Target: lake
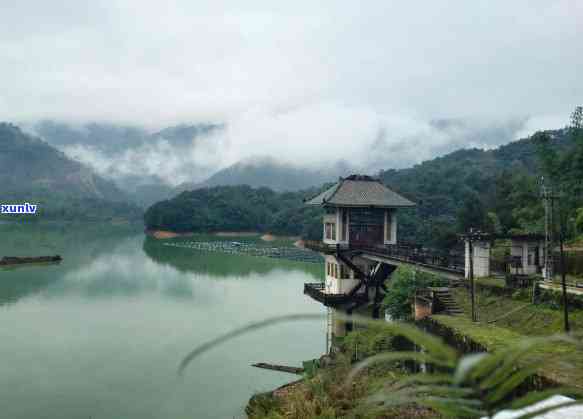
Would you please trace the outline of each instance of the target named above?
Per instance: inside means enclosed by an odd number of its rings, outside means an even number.
[[[265,362],[301,366],[301,361],[318,357],[325,352],[325,320],[279,324],[244,335],[215,348],[192,362],[182,378],[177,376],[177,368],[181,360],[197,345],[249,322],[290,313],[324,313],[323,307],[302,294],[304,282],[319,281],[323,274],[323,265],[244,255],[232,255],[170,246],[125,227],[101,226],[74,227],[3,224],[0,228],[0,256],[63,255],[62,264],[0,269],[0,359],[1,417],[13,419],[27,418],[70,419],[222,418],[245,417],[243,410],[250,396],[297,379],[292,375],[253,368],[250,363]]]

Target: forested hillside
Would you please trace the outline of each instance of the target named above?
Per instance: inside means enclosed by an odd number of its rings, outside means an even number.
[[[278,193],[268,188],[253,188],[244,184],[243,186],[222,186],[210,188],[204,188],[182,193],[172,199],[159,202],[150,207],[146,212],[144,218],[147,229],[162,229],[180,232],[193,231],[211,232],[222,231],[257,231],[317,238],[321,237],[321,209],[303,206],[303,199],[315,194],[316,190],[297,192]]]
[[[138,218],[141,212],[136,206],[127,203],[128,197],[110,182],[93,173],[90,169],[77,162],[69,159],[65,155],[39,139],[25,134],[18,127],[0,122],[0,198],[2,203],[16,203],[25,201],[39,205],[38,213],[34,218],[67,220],[78,219],[87,220],[91,219],[104,220],[117,218],[130,219]]]
[[[514,231],[536,231],[542,228],[542,208],[539,197],[540,177],[544,175],[541,164],[541,138],[546,138],[549,146],[559,154],[569,155],[578,143],[569,129],[540,133],[530,138],[519,140],[492,150],[462,149],[441,157],[424,162],[411,168],[382,171],[379,176],[383,182],[418,203],[416,211],[407,213],[401,220],[406,226],[406,232],[429,241],[436,241],[441,247],[455,239],[454,234],[472,227],[487,229],[496,229],[501,232]]]

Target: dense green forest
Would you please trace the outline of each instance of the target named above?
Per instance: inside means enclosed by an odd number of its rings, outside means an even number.
[[[144,218],[147,229],[165,229],[179,232],[192,231],[206,232],[227,231],[257,231],[317,238],[321,237],[321,209],[303,206],[303,199],[314,195],[318,190],[279,193],[267,188],[255,188],[245,185],[238,186],[220,186],[209,188],[204,188],[182,193],[172,199],[159,202],[150,207],[146,212]]]
[[[14,125],[0,123],[0,202],[4,204],[28,202],[32,204],[38,204],[38,214],[29,216],[17,216],[35,220],[59,220],[70,221],[74,220],[93,221],[122,220],[138,220],[142,214],[141,210],[129,202],[128,197],[110,182],[100,177],[81,164],[68,158],[61,152],[39,139],[24,133]],[[16,219],[16,215],[0,215],[5,219]]]
[[[542,232],[544,227],[544,212],[541,195],[541,178],[545,177],[545,183],[560,198],[556,203],[555,212],[562,215],[567,236],[572,238],[583,233],[583,202],[580,185],[583,174],[583,135],[581,131],[581,108],[577,108],[573,115],[570,127],[558,130],[539,132],[529,138],[516,141],[492,150],[467,149],[454,152],[407,169],[384,171],[380,173],[381,180],[392,188],[418,203],[416,210],[404,213],[400,218],[403,235],[413,240],[422,241],[437,247],[449,247],[456,243],[456,234],[467,231],[471,227],[495,233],[507,233]]]
[[[467,149],[454,152],[407,169],[382,171],[379,175],[380,179],[389,186],[419,204],[416,209],[400,211],[400,239],[422,242],[440,248],[453,246],[457,241],[456,234],[467,231],[470,227],[497,233],[520,232],[542,232],[544,215],[540,190],[541,177],[545,176],[545,182],[560,198],[556,206],[557,215],[562,214],[567,236],[573,238],[583,233],[583,137],[581,107],[573,113],[571,126],[560,130],[540,132],[532,136],[492,150]],[[313,195],[319,190],[315,189],[299,192],[279,193],[266,188],[255,189],[248,186],[210,187],[183,193],[172,199],[160,202],[149,208],[145,215],[146,227],[184,231],[255,230],[286,234],[300,234],[308,238],[321,238],[320,212],[316,209],[304,207],[302,199]]]

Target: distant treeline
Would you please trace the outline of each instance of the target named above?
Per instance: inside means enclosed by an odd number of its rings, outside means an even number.
[[[320,238],[322,233],[321,208],[307,207],[303,204],[303,199],[318,193],[316,189],[299,192],[289,192],[279,193],[267,188],[255,188],[245,185],[240,186],[223,186],[199,189],[182,193],[172,199],[159,202],[151,206],[144,215],[145,224],[148,229],[161,229],[179,232],[256,231],[288,235],[300,235],[307,238]]]

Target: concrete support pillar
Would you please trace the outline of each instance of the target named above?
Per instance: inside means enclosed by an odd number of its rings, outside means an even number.
[[[345,328],[346,332],[351,332],[353,329],[353,323],[351,319],[350,318],[352,315],[352,310],[348,310],[347,309],[346,314],[349,318],[346,320],[346,324]]]

